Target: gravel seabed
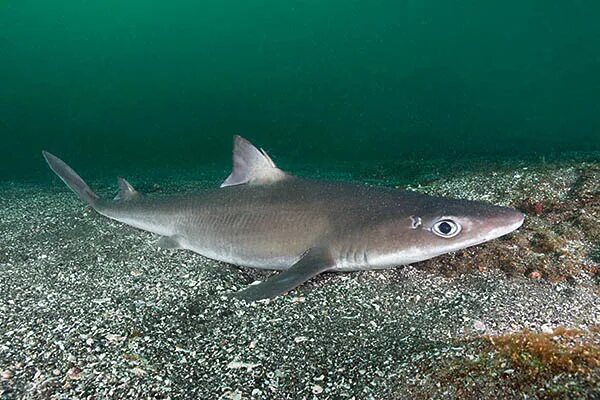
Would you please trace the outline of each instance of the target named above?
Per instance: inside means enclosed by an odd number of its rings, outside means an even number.
[[[499,334],[527,328],[540,332],[560,325],[583,329],[600,323],[600,306],[597,282],[583,278],[575,284],[511,277],[498,270],[475,271],[449,279],[419,268],[419,264],[389,270],[348,273],[325,273],[293,292],[270,301],[248,304],[224,296],[271,273],[235,267],[188,252],[156,248],[156,237],[102,217],[85,207],[60,181],[49,176],[48,184],[0,182],[0,399],[144,398],[203,399],[368,399],[410,398],[410,389],[422,360],[455,354],[463,356],[471,350],[456,345],[455,339],[486,334]],[[427,192],[507,204],[540,193],[560,199],[576,178],[576,165],[530,168],[519,165],[506,167],[500,172],[464,173],[415,189]],[[214,178],[170,183],[150,195],[161,196],[215,184]],[[89,182],[105,197],[115,191],[107,182]],[[140,188],[153,188],[154,181],[146,181]]]

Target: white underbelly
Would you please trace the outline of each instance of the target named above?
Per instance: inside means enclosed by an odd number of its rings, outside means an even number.
[[[235,244],[230,244],[216,248],[192,241],[189,241],[183,238],[180,243],[182,248],[190,250],[203,256],[211,259],[235,265],[253,268],[271,270],[284,270],[290,268],[298,259],[298,257],[292,256],[280,256],[256,255],[255,252],[248,252],[254,254],[247,254],[242,250],[235,248]]]

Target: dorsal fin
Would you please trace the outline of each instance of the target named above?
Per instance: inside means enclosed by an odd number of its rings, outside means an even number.
[[[243,184],[266,184],[275,182],[286,178],[288,175],[277,167],[265,151],[257,148],[248,141],[240,136],[234,135],[233,162],[233,169],[230,175],[220,186],[224,187]]]
[[[136,191],[130,183],[123,178],[120,177],[118,178],[119,192],[113,200],[120,200],[124,201],[133,199],[140,196],[140,193]]]

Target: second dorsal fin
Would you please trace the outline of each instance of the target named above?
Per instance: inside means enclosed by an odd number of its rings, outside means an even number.
[[[220,186],[224,187],[243,184],[269,184],[286,178],[288,175],[277,167],[265,151],[257,148],[248,141],[240,136],[234,135],[233,162],[233,170],[226,180]]]
[[[139,197],[140,193],[135,190],[132,185],[123,178],[118,177],[119,192],[115,198],[115,200],[119,200],[124,201],[133,199]]]

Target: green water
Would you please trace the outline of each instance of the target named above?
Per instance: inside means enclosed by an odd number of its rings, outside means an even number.
[[[121,171],[137,168],[200,168],[211,163],[228,166],[232,134],[239,133],[267,149],[281,165],[306,164],[326,166],[330,164],[390,160],[484,157],[526,157],[600,150],[600,3],[596,1],[445,1],[439,0],[345,1],[50,1],[4,0],[0,2],[0,93],[1,179],[49,178],[50,174],[41,157],[41,149],[51,150],[88,175],[110,168]]]

